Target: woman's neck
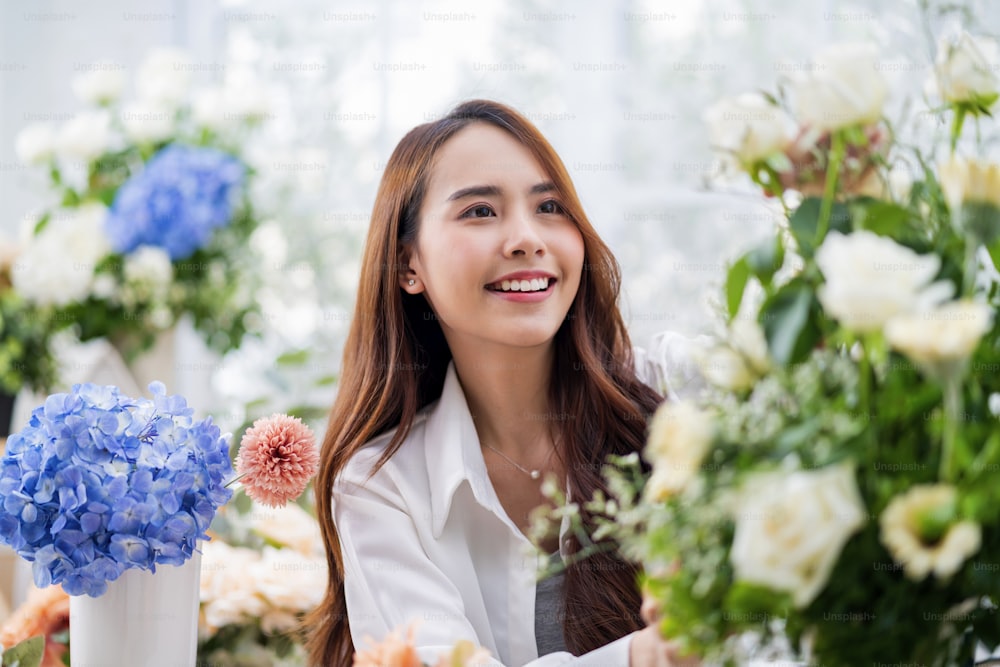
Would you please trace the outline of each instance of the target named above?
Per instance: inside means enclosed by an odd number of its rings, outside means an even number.
[[[519,348],[509,347],[485,349],[481,347],[473,350],[452,349],[455,366],[481,442],[501,451],[515,460],[529,462],[538,456],[540,447],[551,448],[549,429],[552,419],[549,402],[549,389],[554,349],[550,344],[534,348]]]

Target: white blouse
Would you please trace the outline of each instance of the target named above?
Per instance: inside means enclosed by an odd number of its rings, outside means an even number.
[[[563,651],[538,658],[534,622],[537,551],[505,512],[490,481],[467,403],[452,361],[448,368],[441,397],[418,413],[409,434],[393,457],[370,479],[365,478],[388,444],[394,430],[373,439],[348,462],[333,489],[334,519],[340,539],[345,571],[345,595],[353,640],[357,649],[368,647],[367,638],[382,640],[391,630],[415,623],[415,644],[422,660],[433,664],[459,640],[467,639],[489,650],[498,661],[491,665],[550,667],[557,665],[628,667],[631,634],[579,657]],[[697,383],[697,373],[690,361],[689,347],[693,341],[670,331],[654,337],[648,352],[636,347],[637,374],[642,381],[670,396]],[[561,551],[565,548],[565,524],[560,534]]]

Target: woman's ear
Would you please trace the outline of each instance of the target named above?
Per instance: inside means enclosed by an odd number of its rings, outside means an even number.
[[[402,252],[398,266],[398,281],[403,290],[411,294],[417,294],[423,291],[423,286],[417,272],[412,266],[413,254],[410,248],[405,247]]]

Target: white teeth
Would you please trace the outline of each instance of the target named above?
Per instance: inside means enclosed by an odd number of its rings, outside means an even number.
[[[502,281],[498,286],[494,286],[493,290],[500,291],[529,292],[536,291],[542,291],[547,289],[549,285],[550,279],[546,278],[540,278],[542,279],[520,280],[511,281],[507,280]]]

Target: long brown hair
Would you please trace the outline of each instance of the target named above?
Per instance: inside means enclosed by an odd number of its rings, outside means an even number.
[[[619,265],[588,220],[562,161],[536,128],[513,109],[492,101],[474,100],[463,103],[442,119],[415,127],[400,141],[387,163],[376,198],[363,255],[357,300],[344,354],[338,393],[330,414],[316,486],[318,516],[326,549],[330,576],[324,600],[308,620],[310,657],[313,665],[350,665],[353,650],[343,584],[344,567],[331,504],[334,481],[351,457],[370,440],[391,429],[397,428],[375,471],[391,458],[407,437],[417,411],[439,398],[451,354],[436,317],[423,295],[408,295],[397,283],[404,246],[416,242],[421,207],[435,154],[450,137],[471,123],[489,123],[510,133],[533,154],[555,185],[563,208],[582,233],[585,250],[580,286],[566,318],[554,337],[555,357],[549,394],[555,414],[567,416],[558,422],[560,452],[573,499],[589,499],[597,489],[607,490],[599,472],[607,455],[638,452],[644,443],[648,416],[663,398],[635,377],[631,345],[618,306],[621,279]],[[610,550],[568,567],[564,588],[564,635],[567,648],[577,654],[592,650],[642,627],[636,568]]]

